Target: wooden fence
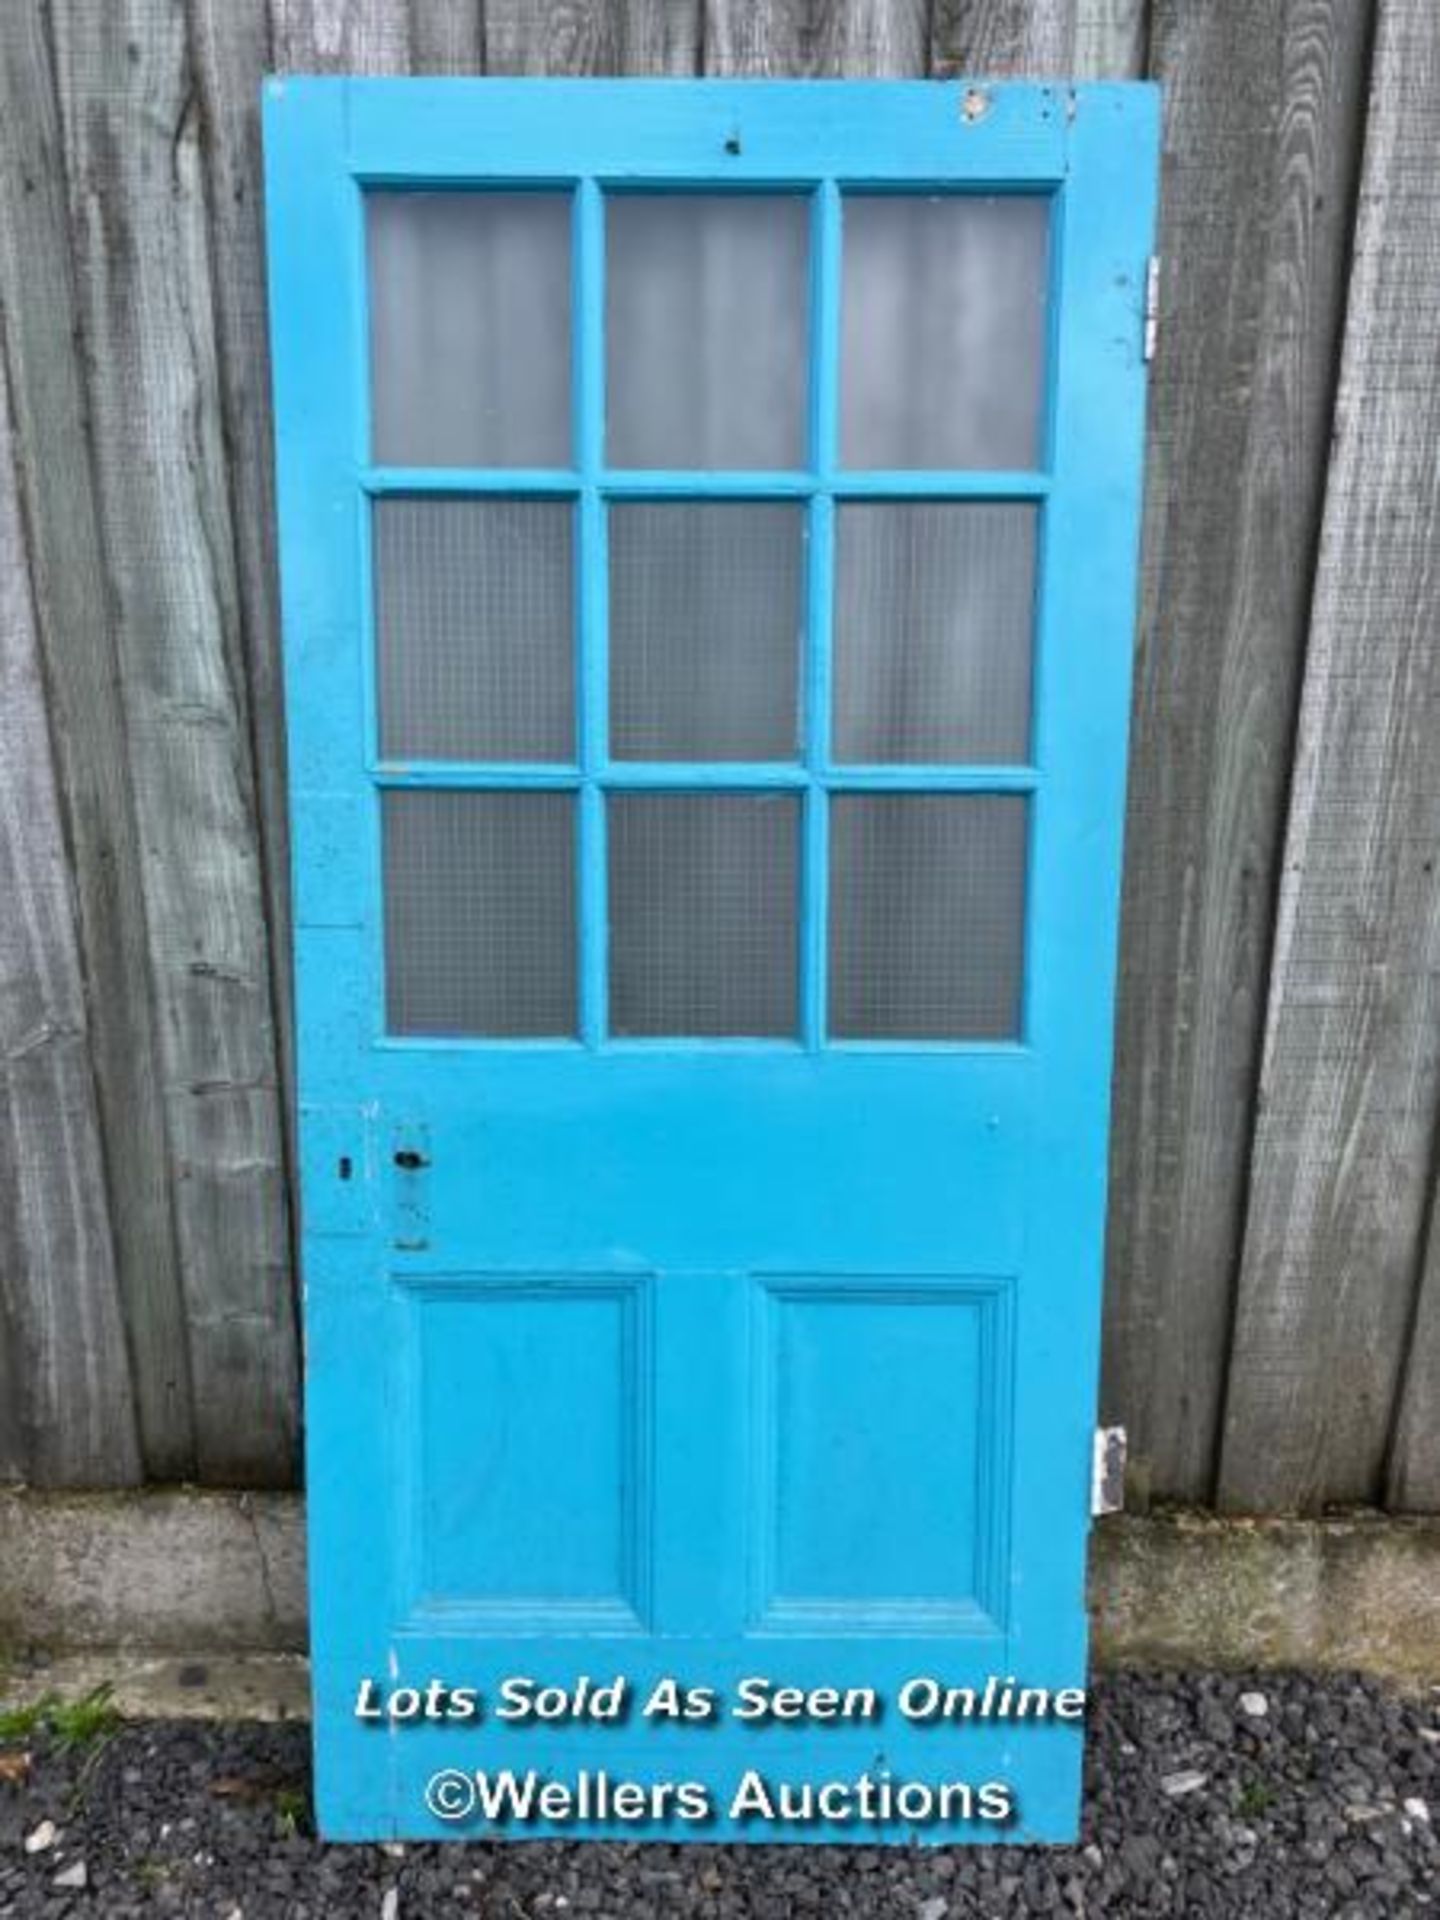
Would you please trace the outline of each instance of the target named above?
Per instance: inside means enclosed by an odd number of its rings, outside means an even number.
[[[170,1480],[274,1486],[297,1475],[297,1338],[286,1117],[289,1017],[286,851],[259,187],[258,89],[265,71],[1154,76],[1166,86],[1161,340],[1153,380],[1115,1112],[1105,1392],[1154,1495],[1264,1512],[1371,1500],[1399,1510],[1440,1510],[1440,1237],[1431,1230],[1440,1058],[1440,8],[1415,0],[558,0],[9,0],[0,48],[0,1476],[73,1487]]]

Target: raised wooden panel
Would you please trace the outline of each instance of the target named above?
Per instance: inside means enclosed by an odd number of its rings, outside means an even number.
[[[404,1289],[400,1309],[405,1323],[400,1359],[406,1414],[402,1469],[407,1482],[400,1576],[410,1618],[518,1630],[639,1627],[646,1611],[649,1517],[648,1474],[650,1382],[647,1281],[615,1276],[433,1276]]]
[[[856,1633],[992,1631],[999,1628],[1003,1605],[1011,1351],[1009,1282],[1000,1278],[847,1276],[765,1278],[757,1283],[754,1433],[755,1617],[762,1630]]]

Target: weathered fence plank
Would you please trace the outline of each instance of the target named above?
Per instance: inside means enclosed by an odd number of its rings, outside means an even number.
[[[196,1473],[187,1331],[170,1212],[168,1145],[155,1066],[156,1039],[131,780],[77,336],[79,324],[55,87],[44,13],[34,5],[13,10],[0,37],[0,288],[30,568],[58,768],[64,794],[85,974],[91,984],[90,1026],[108,1170],[112,1231],[124,1304],[145,1469],[155,1479],[184,1479]]]
[[[270,0],[273,70],[279,73],[404,74],[410,70],[412,54],[410,9],[405,0]]]
[[[1149,36],[1149,9],[1146,0],[1076,0],[1070,71],[1079,79],[1119,79],[1143,77],[1146,73]]]
[[[233,535],[220,421],[209,238],[199,153],[201,123],[183,12],[132,0],[97,10],[69,7],[57,15],[56,72],[98,497],[141,861],[139,875],[157,1020],[156,1046],[193,1384],[196,1466],[209,1481],[286,1482],[295,1472],[297,1364],[277,1072]]]
[[[135,1483],[143,1472],[119,1298],[71,881],[68,870],[13,463],[8,386],[0,357],[0,1361],[0,1476],[46,1485]]]
[[[1365,10],[1348,0],[1305,0],[1290,8],[1202,9],[1167,0],[1153,12],[1151,62],[1165,93],[1162,327],[1152,386],[1140,629],[1127,838],[1104,1377],[1107,1414],[1128,1424],[1133,1455],[1165,1496],[1206,1500],[1212,1491],[1230,1337],[1279,854],[1325,468],[1367,53]]]
[[[1440,1217],[1432,1189],[1429,1221],[1415,1316],[1408,1343],[1403,1384],[1386,1469],[1383,1505],[1400,1512],[1440,1513]]]
[[[980,76],[1027,78],[1070,78],[1074,70],[1076,30],[1081,0],[1034,0],[1034,4],[1016,4],[1016,0],[934,0],[930,31],[930,66],[935,77]]]
[[[698,69],[700,39],[700,0],[484,0],[484,69],[491,74],[690,76]]]
[[[270,27],[263,6],[223,0],[190,0],[190,65],[199,106],[216,340],[215,357],[226,453],[225,472],[239,611],[240,654],[245,676],[267,932],[270,990],[274,1006],[287,1172],[293,1168],[293,1006],[288,823],[282,666],[274,537],[275,517],[267,319],[262,227],[259,93],[270,59]]]
[[[1378,1496],[1417,1281],[1440,1082],[1440,753],[1440,460],[1440,404],[1435,325],[1440,306],[1440,117],[1440,16],[1428,0],[1382,0],[1343,356],[1284,864],[1219,1490],[1225,1508],[1301,1508]]]
[[[411,67],[416,74],[476,74],[485,71],[485,33],[483,0],[411,0]]]
[[[775,4],[755,5],[752,0],[708,0],[705,16],[704,71],[713,76],[793,78],[860,77],[924,77],[928,66],[928,8],[925,0],[831,0],[775,0]]]
[[[1144,76],[1147,35],[1147,0],[1036,0],[1036,4],[1016,6],[1005,0],[936,0],[931,20],[930,67],[936,77],[978,76],[1053,79],[1128,79]]]

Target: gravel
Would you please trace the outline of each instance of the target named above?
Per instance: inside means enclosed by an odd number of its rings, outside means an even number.
[[[580,1916],[698,1920],[820,1920],[873,1915],[895,1920],[1042,1915],[1322,1916],[1356,1920],[1440,1911],[1440,1698],[1403,1698],[1363,1678],[1290,1675],[1110,1675],[1093,1689],[1084,1828],[1076,1848],[905,1849],[566,1844],[335,1847],[308,1834],[308,1729],[298,1726],[135,1723],[90,1750],[61,1752],[37,1736],[27,1768],[13,1748],[0,1755],[0,1916],[174,1914],[229,1920],[313,1916],[409,1920],[442,1912],[501,1920],[580,1920]]]

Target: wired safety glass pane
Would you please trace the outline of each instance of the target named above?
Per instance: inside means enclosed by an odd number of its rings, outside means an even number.
[[[575,802],[567,793],[428,791],[391,790],[382,794],[387,1024],[393,1034],[506,1037],[569,1036],[576,1032],[576,917]]]
[[[571,461],[571,199],[567,194],[525,192],[375,192],[367,194],[372,432],[372,457],[381,464],[407,466],[566,467]]]
[[[1019,763],[1028,758],[1037,511],[1028,504],[888,502],[840,505],[837,514],[833,752],[838,763]]]
[[[809,201],[797,195],[611,194],[606,202],[607,461],[614,468],[764,470],[805,466],[809,313]]]
[[[564,500],[395,498],[377,500],[372,521],[380,751],[385,758],[568,762],[574,755],[574,509]]]
[[[918,469],[1030,468],[1040,461],[1047,307],[1049,202],[1036,196],[853,195],[843,199],[841,462],[847,468]]]
[[[829,1029],[834,1037],[871,1040],[936,1039],[1012,1039],[1018,1036],[1022,990],[1028,801],[1015,795],[843,794],[833,799],[830,818]]]
[[[791,1036],[797,1031],[798,961],[799,800],[791,794],[613,793],[608,804],[610,972],[610,1031],[617,1036]]]
[[[803,619],[804,508],[788,502],[683,502],[612,505],[609,516],[610,648],[610,752],[615,759],[667,761],[765,761],[793,759],[798,749],[798,681]]]
[[[808,506],[800,500],[694,498],[607,499],[599,551],[606,737],[589,739],[580,778],[603,781],[607,924],[586,936],[603,943],[611,1036],[783,1038],[798,1034],[802,897],[827,917],[824,998],[831,1037],[879,1041],[1008,1039],[1019,1035],[1029,802],[1016,794],[814,792],[828,811],[828,873],[803,888],[800,794],[685,789],[685,766],[796,761],[803,729]],[[604,460],[611,469],[725,475],[809,468],[812,198],[769,191],[605,195],[604,330]],[[843,467],[932,472],[1034,468],[1042,454],[1050,206],[1035,195],[846,193],[842,205],[837,415]],[[568,193],[450,191],[368,195],[373,457],[382,464],[567,469],[572,461],[572,203]],[[1038,510],[1030,501],[840,498],[834,507],[833,580],[818,587],[833,612],[811,644],[833,649],[815,684],[828,689],[831,768],[1022,765],[1030,755]],[[503,767],[577,761],[578,506],[501,480],[507,492],[379,497],[372,510],[377,722],[382,757]],[[576,1034],[579,967],[577,796],[495,786],[480,791],[390,789],[382,796],[387,1014],[391,1032],[517,1038]],[[625,763],[674,764],[675,789],[623,791]]]

